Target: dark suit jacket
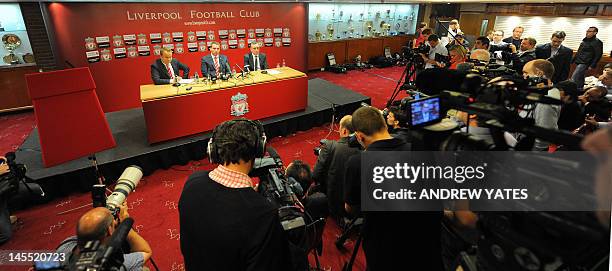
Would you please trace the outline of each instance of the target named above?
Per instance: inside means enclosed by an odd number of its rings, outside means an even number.
[[[170,76],[165,65],[162,63],[161,59],[157,59],[150,67],[152,81],[157,85],[163,84],[167,84],[171,83]],[[188,78],[190,70],[189,67],[181,63],[177,59],[172,59],[171,63],[175,76],[179,76],[184,78]],[[183,76],[179,75],[179,70],[183,70]]]
[[[502,40],[502,41],[510,44],[514,44],[517,50],[518,51],[520,47],[521,41],[522,43],[522,38],[517,40],[513,39],[513,37],[511,36]]]
[[[203,57],[202,56],[201,62],[201,66],[202,76],[204,77],[208,77],[209,73],[211,76],[216,75],[216,73],[214,63],[212,56],[210,54]],[[222,74],[231,74],[231,70],[229,62],[227,56],[220,54],[219,55],[219,73]]]
[[[554,57],[550,58],[551,50],[551,44],[547,43],[536,47],[536,58],[541,59],[545,59],[554,64],[555,70],[554,76],[551,80],[555,83],[563,81],[568,79],[569,75],[570,68],[570,64],[572,59],[573,53],[571,49],[562,45],[557,53]]]
[[[244,55],[244,66],[249,65],[249,70],[252,71],[256,68],[255,67],[254,58],[252,53],[249,53]],[[270,68],[268,67],[266,55],[260,52],[259,57],[260,69],[262,70]]]

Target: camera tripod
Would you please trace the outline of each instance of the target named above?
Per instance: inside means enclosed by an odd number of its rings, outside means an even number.
[[[88,157],[92,164],[93,169],[94,169],[97,180],[97,184],[92,187],[92,196],[94,202],[95,200],[101,196],[96,196],[95,191],[100,191],[100,190],[105,192],[112,193],[112,191],[107,188],[105,184],[106,182],[105,178],[99,169],[95,153]],[[61,215],[77,210],[87,207],[93,206],[94,204],[93,202],[64,211],[57,213],[57,215]],[[98,207],[97,205],[93,207]]]
[[[402,74],[399,78],[395,87],[389,99],[386,104],[387,109],[393,102],[397,97],[401,90],[411,89],[415,88],[415,79],[417,74],[417,70],[419,69],[417,61],[415,58],[420,58],[421,56],[417,54],[411,53],[411,56],[407,60],[406,66]]]
[[[362,241],[363,231],[362,233],[363,218],[356,215],[349,223],[342,235],[337,238],[335,242],[336,247],[340,250],[344,249],[344,244],[354,230],[359,226],[357,233],[357,238],[352,252],[349,261],[344,263],[342,271],[351,271],[358,252],[360,246]]]

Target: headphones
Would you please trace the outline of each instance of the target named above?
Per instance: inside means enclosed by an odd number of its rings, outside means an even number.
[[[224,122],[216,126],[208,143],[207,150],[208,155],[210,162],[218,164],[221,162],[219,157],[218,148],[217,144],[215,143],[215,139],[217,131],[222,124],[227,124],[228,127],[238,122],[248,122],[257,133],[257,137],[255,149],[255,158],[262,158],[265,153],[265,147],[267,139],[263,125],[258,121],[253,121],[245,118],[241,118]]]

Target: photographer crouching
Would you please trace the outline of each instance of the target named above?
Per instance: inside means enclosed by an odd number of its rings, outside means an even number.
[[[45,195],[41,187],[37,183],[26,182],[26,167],[22,164],[17,164],[15,161],[15,153],[9,151],[4,158],[4,156],[0,156],[0,245],[9,241],[13,235],[12,226],[18,220],[16,216],[11,216],[9,212],[9,199],[11,203],[26,203],[31,200],[38,199],[42,199]]]
[[[119,208],[119,213],[116,218],[109,209],[105,207],[98,207],[90,210],[83,215],[79,220],[77,224],[77,235],[65,239],[60,245],[57,250],[58,253],[65,253],[67,262],[66,263],[74,262],[74,257],[81,254],[86,248],[87,243],[91,241],[98,241],[103,245],[107,245],[110,241],[113,234],[117,231],[118,225],[129,217],[125,202]],[[124,270],[130,271],[149,270],[143,265],[152,257],[152,250],[147,241],[131,228],[125,239],[130,248],[129,252],[123,254],[123,264]]]
[[[358,143],[351,140],[351,136],[354,132],[351,115],[346,115],[339,121],[339,133],[340,139],[337,141],[328,140],[322,141],[313,173],[313,178],[315,182],[323,186],[329,201],[329,212],[339,225],[344,224],[344,219],[347,215],[344,210],[344,186],[345,180],[344,176],[346,160],[351,156],[360,152],[360,147]]]
[[[278,208],[270,201],[256,190],[268,185],[261,182],[257,187],[249,175],[254,166],[260,162],[265,152],[266,138],[263,127],[260,123],[245,119],[237,119],[220,123],[214,130],[208,146],[208,154],[211,162],[219,165],[213,170],[197,172],[191,175],[185,184],[179,201],[180,243],[186,270],[293,270],[287,237],[280,222]]]

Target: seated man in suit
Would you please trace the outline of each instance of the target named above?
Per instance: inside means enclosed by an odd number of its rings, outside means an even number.
[[[563,31],[555,31],[551,37],[551,41],[552,42],[537,46],[535,51],[537,59],[545,59],[549,61],[553,64],[555,68],[555,72],[552,79],[553,83],[557,83],[568,79],[569,75],[571,61],[572,59],[573,53],[571,49],[562,45],[562,44],[567,34]]]
[[[182,78],[188,78],[190,70],[189,67],[181,63],[177,60],[172,58],[173,51],[171,49],[165,48],[161,48],[161,52],[160,59],[158,59],[150,66],[152,82],[157,85],[174,83],[175,77],[178,81]],[[178,70],[183,70],[183,76],[181,77]]]
[[[244,55],[244,64],[245,68],[248,64],[248,69],[252,71],[263,70],[270,68],[267,63],[267,59],[265,54],[260,52],[261,45],[257,42],[252,42],[254,43],[249,44],[250,49],[250,53]]]
[[[217,41],[213,41],[209,49],[212,54],[202,57],[201,62],[202,77],[216,77],[218,78],[222,75],[231,74],[230,65],[227,56],[220,54],[220,45]]]

